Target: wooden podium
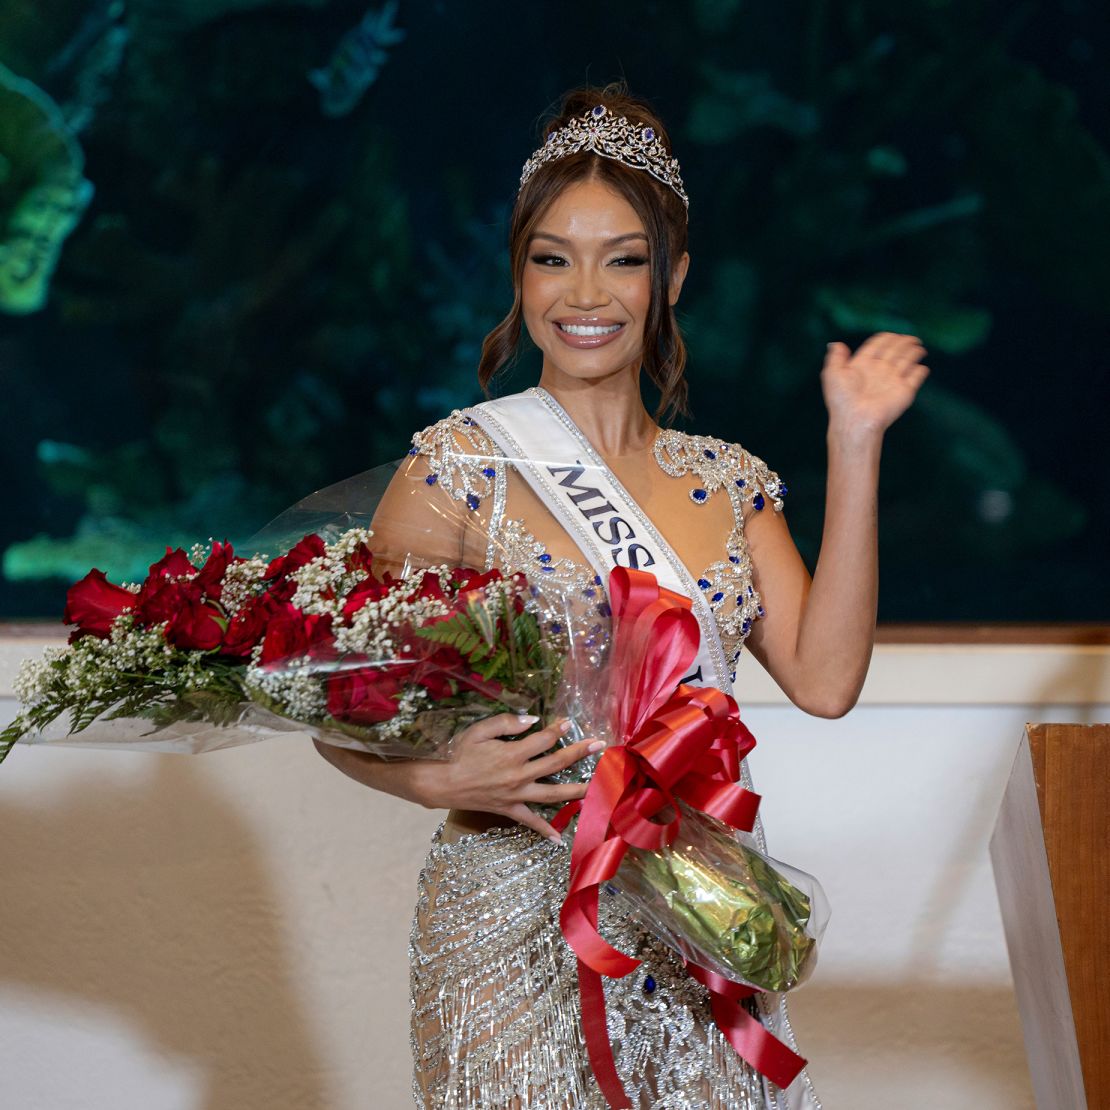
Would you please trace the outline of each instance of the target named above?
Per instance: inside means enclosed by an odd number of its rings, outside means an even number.
[[[1003,799],[990,847],[1031,1076],[1038,1110],[1110,1110],[1110,725],[1027,725]]]

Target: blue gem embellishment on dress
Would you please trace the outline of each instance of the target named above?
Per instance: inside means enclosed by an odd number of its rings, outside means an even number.
[[[700,578],[697,582],[698,586],[703,590],[709,589],[712,583],[708,580],[704,578]]]
[[[650,994],[654,992],[656,988],[656,982],[650,974],[646,976],[643,985],[643,989],[645,993]]]
[[[765,503],[763,495],[760,493],[756,493],[753,498],[752,502],[753,508],[757,511],[761,511],[764,507]]]
[[[690,496],[695,503],[704,503],[708,496],[706,489],[698,488],[691,491]]]
[[[466,504],[472,511],[477,510],[480,504],[480,498],[474,494],[469,494],[466,498]]]
[[[435,474],[431,474],[425,478],[426,484],[430,486],[436,484],[438,476]]]
[[[711,602],[715,603],[721,601],[724,596],[723,592],[717,591],[711,598]]]
[[[542,563],[550,563],[553,557],[548,553],[546,552],[538,556],[538,560]]]
[[[746,480],[742,478],[737,478],[736,483],[737,487],[742,489],[746,487]]]
[[[716,457],[716,453],[709,449],[705,449],[703,452],[705,458],[713,461]]]
[[[488,478],[494,478],[496,474],[495,468],[489,467],[485,467],[482,471],[483,475]]]

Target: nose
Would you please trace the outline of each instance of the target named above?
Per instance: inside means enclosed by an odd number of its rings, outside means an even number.
[[[566,296],[567,305],[571,308],[586,310],[592,310],[608,304],[610,300],[598,273],[593,267],[583,266],[574,271]]]

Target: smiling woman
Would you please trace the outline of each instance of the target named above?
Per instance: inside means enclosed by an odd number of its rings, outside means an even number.
[[[510,226],[509,249],[516,297],[508,315],[484,340],[478,380],[485,388],[515,356],[526,321],[531,339],[548,355],[544,340],[556,331],[568,350],[589,350],[591,345],[571,346],[566,328],[619,326],[626,363],[636,360],[662,394],[658,415],[687,412],[686,349],[673,312],[689,262],[687,250],[687,202],[676,162],[662,153],[672,149],[665,127],[647,105],[610,86],[601,105],[596,90],[585,89],[568,94],[557,117],[546,128],[544,145],[526,166]],[[598,123],[631,120],[641,124],[636,162],[622,161],[603,140],[590,143],[579,127],[584,117]],[[540,309],[544,296],[561,301],[539,328],[524,316]],[[548,268],[561,271],[559,285],[539,272]],[[603,312],[612,296],[616,301],[616,314]],[[557,140],[561,129],[571,128],[569,139]]]
[[[393,479],[373,523],[377,544],[400,550],[391,520],[440,536],[440,547],[474,566],[497,565],[540,584],[555,582],[585,607],[552,625],[587,646],[621,601],[604,593],[613,567],[646,569],[697,616],[699,642],[680,689],[708,699],[730,692],[744,643],[797,706],[818,716],[840,716],[855,704],[870,658],[876,607],[876,502],[879,453],[884,430],[908,407],[927,372],[917,338],[882,332],[853,354],[844,343],[829,343],[821,380],[829,413],[827,529],[812,584],[781,514],[785,485],[764,463],[737,444],[659,426],[663,412],[686,409],[685,348],[673,313],[689,266],[685,191],[663,127],[647,106],[610,87],[571,92],[525,170],[510,225],[513,307],[484,343],[479,375],[484,387],[511,358],[525,330],[543,357],[538,387],[454,413],[415,436],[408,460]],[[386,764],[362,753],[321,746],[325,758],[363,783],[450,813],[427,856],[412,934],[412,1023],[416,1100],[425,1107],[543,1108],[695,1106],[718,1110],[815,1110],[820,1107],[796,1047],[781,993],[741,991],[691,970],[618,900],[601,899],[588,843],[595,831],[582,778],[547,780],[551,763],[531,758],[567,737],[560,774],[598,751],[576,719],[548,721],[536,735],[512,744],[536,719],[500,716],[476,723],[454,736],[450,760]],[[594,873],[589,942],[562,905],[569,887]],[[570,858],[555,827],[555,805],[585,798]],[[629,735],[607,736],[616,749],[599,755],[593,783],[611,781]],[[641,369],[662,392],[654,418],[641,397]],[[638,958],[614,972],[607,941]],[[751,788],[739,755],[735,773]]]

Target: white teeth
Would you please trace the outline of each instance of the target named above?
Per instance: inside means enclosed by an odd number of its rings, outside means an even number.
[[[567,333],[578,336],[597,336],[610,334],[618,330],[623,325],[617,324],[610,326],[577,325],[565,324],[558,324],[561,330]]]

